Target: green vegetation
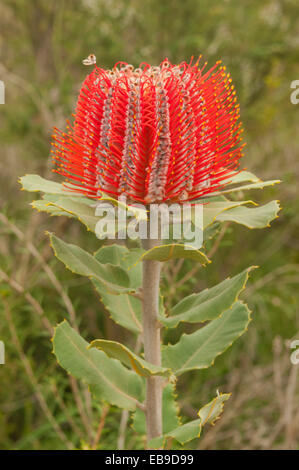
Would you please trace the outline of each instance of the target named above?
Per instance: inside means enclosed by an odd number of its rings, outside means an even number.
[[[58,210],[70,216],[55,218],[31,209],[32,195],[20,191],[19,176],[28,173],[38,173],[51,180],[50,137],[53,126],[63,127],[66,119],[73,111],[78,90],[88,70],[81,61],[93,51],[102,67],[109,67],[118,61],[159,63],[166,55],[173,63],[202,53],[210,65],[220,58],[230,71],[239,98],[247,145],[243,164],[264,180],[282,179],[282,185],[231,195],[236,202],[234,218],[226,218],[225,210],[217,216],[222,223],[215,240],[206,242],[206,254],[213,261],[204,268],[188,259],[173,259],[164,266],[162,290],[167,313],[184,297],[214,286],[228,277],[241,276],[246,266],[259,265],[259,269],[252,272],[245,292],[236,286],[236,295],[246,302],[254,314],[247,334],[215,361],[214,368],[186,373],[178,380],[182,423],[193,420],[194,428],[186,429],[181,441],[200,432],[204,413],[198,419],[197,410],[207,403],[217,399],[216,386],[222,394],[222,402],[228,398],[225,392],[232,392],[224,414],[214,427],[205,426],[200,441],[188,442],[188,447],[227,449],[299,448],[298,400],[299,394],[298,367],[290,365],[289,339],[299,338],[298,295],[299,264],[298,251],[299,199],[295,188],[299,175],[297,125],[299,107],[290,103],[290,82],[299,78],[298,23],[298,6],[296,0],[230,0],[226,1],[166,0],[62,0],[3,0],[0,7],[0,73],[6,87],[6,104],[0,106],[1,171],[0,256],[0,338],[6,346],[6,365],[0,365],[0,449],[50,449],[83,448],[114,449],[116,445],[130,449],[143,448],[144,444],[133,429],[142,426],[137,409],[133,427],[118,409],[101,402],[91,401],[90,393],[83,383],[71,378],[57,365],[49,339],[53,334],[52,326],[65,319],[89,341],[99,338],[128,343],[132,351],[136,347],[122,326],[114,324],[99,301],[104,294],[97,285],[98,267],[94,266],[93,288],[89,280],[71,273],[54,257],[45,229],[69,242],[84,247],[89,254],[98,250],[101,243],[72,217],[72,210],[52,186],[48,200],[53,214]],[[241,206],[240,201],[256,199],[265,204],[278,197],[284,210],[272,224],[276,229],[249,230],[233,223],[235,217],[240,221],[249,207]],[[175,343],[182,332],[192,335],[196,328],[182,322],[176,330],[167,330],[165,342]],[[138,328],[129,315],[126,320],[110,298],[111,305],[110,316],[119,315],[119,325],[126,321],[134,328]],[[88,350],[88,355],[104,357],[102,351]],[[93,225],[92,215],[82,222],[89,228]],[[37,209],[43,210],[43,200],[35,202]],[[122,287],[126,289],[128,284],[124,275]],[[134,382],[131,389],[138,391],[138,384]]]

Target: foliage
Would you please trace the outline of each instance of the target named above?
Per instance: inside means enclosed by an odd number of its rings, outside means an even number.
[[[162,352],[162,367],[149,363],[126,346],[118,342],[102,339],[93,340],[90,345],[65,321],[57,326],[53,339],[53,351],[60,365],[75,377],[84,381],[89,386],[93,398],[102,400],[116,406],[133,411],[138,407],[142,409],[145,383],[141,381],[140,376],[146,378],[155,375],[169,376],[169,385],[181,375],[191,370],[207,368],[214,364],[215,359],[246,331],[250,320],[250,312],[247,305],[237,299],[248,278],[249,268],[244,272],[215,286],[208,291],[186,297],[173,310],[181,311],[183,302],[187,311],[178,316],[161,317],[161,324],[174,328],[180,321],[195,323],[210,321],[208,324],[191,334],[182,336],[176,344],[164,346]],[[102,247],[93,256],[77,246],[66,243],[52,234],[50,239],[55,255],[72,272],[90,278],[102,294],[102,300],[108,308],[111,304],[110,295],[121,297],[116,316],[122,308],[124,294],[127,302],[131,295],[139,295],[141,272],[135,268],[144,260],[150,259],[162,262],[174,258],[189,259],[204,266],[209,261],[205,254],[183,243],[179,244],[172,243],[151,249],[136,257],[136,249],[130,250],[118,245]],[[198,412],[199,420],[181,426],[172,430],[162,438],[152,440],[150,445],[159,447],[172,438],[183,444],[199,436],[202,425],[217,418],[222,410],[223,403],[230,395],[220,395],[215,398],[215,403],[207,405]],[[277,215],[279,207],[275,200],[268,210],[257,207],[247,210],[259,213],[255,216],[245,213],[240,219],[235,215],[229,220],[246,225],[251,224],[252,228],[266,227]],[[219,204],[216,194],[216,203],[214,197],[206,198],[203,207],[203,213],[207,210],[215,214],[206,225],[222,222],[218,215],[227,214],[245,206],[237,206],[226,199],[225,206]],[[27,175],[21,179],[22,188],[31,191],[40,190],[47,194],[48,188],[52,188],[51,183],[45,180],[44,191],[36,175]],[[81,204],[81,211],[73,210],[72,215],[85,224],[92,202]],[[130,316],[139,316],[138,342],[143,332],[140,321],[140,305]],[[211,416],[203,420],[204,409],[211,407]],[[53,191],[63,193],[63,186],[55,185]],[[237,175],[237,179],[244,183],[248,179]],[[164,412],[164,421],[173,418]],[[67,191],[64,198],[67,202],[73,195],[67,196]],[[178,406],[174,405],[175,419]],[[243,184],[242,188],[246,190],[249,186]],[[130,275],[123,270],[126,266]],[[114,199],[114,205],[118,205],[118,201]],[[235,185],[233,180],[232,193]],[[265,184],[260,182],[260,188]],[[166,410],[172,414],[173,410]],[[163,433],[167,432],[164,426]]]
[[[63,126],[64,120],[74,106],[74,98],[86,72],[80,61],[93,51],[104,66],[110,66],[120,57],[135,64],[144,60],[155,64],[165,55],[174,62],[202,52],[211,64],[221,57],[230,71],[238,93],[248,146],[244,162],[266,180],[277,176],[284,181],[279,192],[284,210],[273,231],[248,231],[229,223],[208,225],[205,251],[213,262],[203,270],[191,260],[171,260],[164,266],[162,290],[167,317],[184,296],[215,286],[229,276],[241,273],[245,266],[260,264],[248,289],[241,294],[255,314],[246,341],[242,340],[218,358],[213,368],[187,373],[177,384],[182,420],[197,419],[200,389],[203,402],[212,399],[211,390],[217,387],[234,392],[230,402],[229,424],[224,416],[215,428],[206,429],[199,444],[201,448],[239,448],[296,447],[299,435],[298,420],[289,408],[284,420],[284,398],[292,376],[287,340],[298,333],[298,298],[297,294],[298,272],[297,236],[298,226],[298,198],[296,192],[298,173],[297,107],[289,103],[289,83],[298,77],[298,9],[296,0],[281,2],[277,0],[213,2],[189,0],[127,2],[120,0],[89,2],[70,0],[62,2],[36,0],[33,5],[23,0],[4,0],[1,5],[1,73],[6,85],[6,105],[0,108],[2,154],[0,199],[2,208],[0,257],[1,267],[0,337],[6,343],[7,366],[0,366],[1,391],[0,438],[1,448],[39,449],[77,447],[114,448],[118,437],[120,414],[112,405],[106,417],[104,407],[94,401],[91,407],[86,388],[79,383],[78,389],[56,364],[55,358],[50,355],[49,332],[44,321],[47,317],[52,325],[61,322],[65,316],[73,327],[78,326],[84,338],[108,337],[122,343],[128,336],[122,328],[113,326],[98,298],[100,287],[94,292],[88,281],[65,271],[63,265],[53,259],[44,230],[51,230],[66,240],[74,241],[89,252],[98,250],[100,244],[71,218],[49,218],[33,212],[23,203],[27,196],[19,192],[18,175],[36,171],[49,179],[49,135],[54,124]],[[175,342],[182,332],[193,333],[193,325],[181,323],[176,330],[165,330],[165,342]],[[35,203],[35,207],[74,217],[71,213],[48,203],[56,201],[50,196]],[[129,426],[126,432],[126,448],[142,448],[143,444]],[[111,316],[120,310],[117,305],[121,297],[113,294],[103,300]],[[259,193],[252,187],[250,199],[256,194],[260,201],[266,203],[275,191],[271,187]],[[99,443],[94,442],[101,415],[105,424]],[[241,191],[229,194],[234,203],[247,199]],[[129,298],[138,313],[139,299],[123,294],[122,299]],[[135,333],[139,330],[134,321],[128,322]],[[30,376],[26,357],[34,373],[35,381]],[[296,400],[297,388],[289,401]],[[129,339],[130,349],[134,349],[134,342]]]

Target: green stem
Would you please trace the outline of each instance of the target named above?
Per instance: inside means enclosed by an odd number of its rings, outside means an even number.
[[[161,263],[154,260],[144,260],[143,263],[143,326],[144,352],[145,360],[160,367],[161,363],[161,349],[160,326],[158,319],[159,305],[159,290]],[[146,418],[147,438],[148,444],[151,439],[162,435],[162,384],[161,377],[149,377],[146,381]],[[156,240],[152,240],[148,239],[143,241],[143,246],[147,251],[160,243]]]

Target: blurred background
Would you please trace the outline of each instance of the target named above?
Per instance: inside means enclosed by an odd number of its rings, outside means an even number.
[[[168,308],[184,295],[200,290],[239,272],[250,265],[258,265],[243,296],[253,311],[253,320],[247,333],[208,370],[185,374],[178,384],[182,421],[194,418],[199,407],[214,397],[216,389],[233,394],[216,426],[205,429],[200,441],[192,444],[194,449],[299,449],[299,367],[290,363],[290,340],[299,337],[298,289],[299,277],[299,195],[297,189],[299,174],[299,107],[290,103],[290,83],[299,78],[299,8],[297,0],[49,0],[2,0],[0,6],[0,78],[6,86],[6,104],[0,106],[0,338],[6,345],[6,364],[0,366],[0,449],[14,449],[121,448],[134,449],[143,448],[143,443],[117,409],[98,403],[92,403],[87,389],[64,373],[51,353],[51,326],[66,318],[79,327],[82,335],[89,339],[100,337],[130,341],[123,329],[112,324],[88,280],[72,275],[54,257],[44,230],[51,230],[67,241],[82,245],[90,252],[96,248],[97,240],[76,221],[61,217],[56,219],[33,211],[30,206],[31,195],[20,191],[18,177],[28,173],[36,173],[51,179],[50,140],[53,125],[63,128],[74,107],[80,86],[88,71],[82,64],[82,59],[95,52],[99,66],[110,67],[120,59],[136,65],[143,61],[158,65],[166,55],[174,63],[201,54],[211,67],[218,58],[227,66],[237,90],[247,145],[243,165],[263,179],[282,179],[282,185],[249,194],[260,203],[279,198],[283,207],[280,217],[272,223],[272,228],[252,231],[237,225],[225,225],[220,246],[214,249],[213,262],[208,268],[191,271],[191,264],[169,264],[163,274],[163,291]]]

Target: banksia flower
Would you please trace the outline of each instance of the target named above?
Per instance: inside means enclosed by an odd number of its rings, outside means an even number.
[[[159,66],[141,65],[137,68],[122,62],[116,64],[112,70],[105,70],[96,66],[84,81],[79,96],[73,125],[69,124],[65,133],[55,128],[52,154],[57,164],[56,171],[66,177],[66,187],[70,181],[72,188],[90,197],[100,198],[104,193],[115,197],[124,195],[131,201],[146,203],[169,201],[190,201],[206,195],[222,188],[237,169],[242,152],[241,135],[242,130],[239,121],[239,109],[231,79],[219,61],[209,71],[205,70],[206,64],[199,66],[199,59],[195,64],[183,62],[173,66],[166,58]]]

